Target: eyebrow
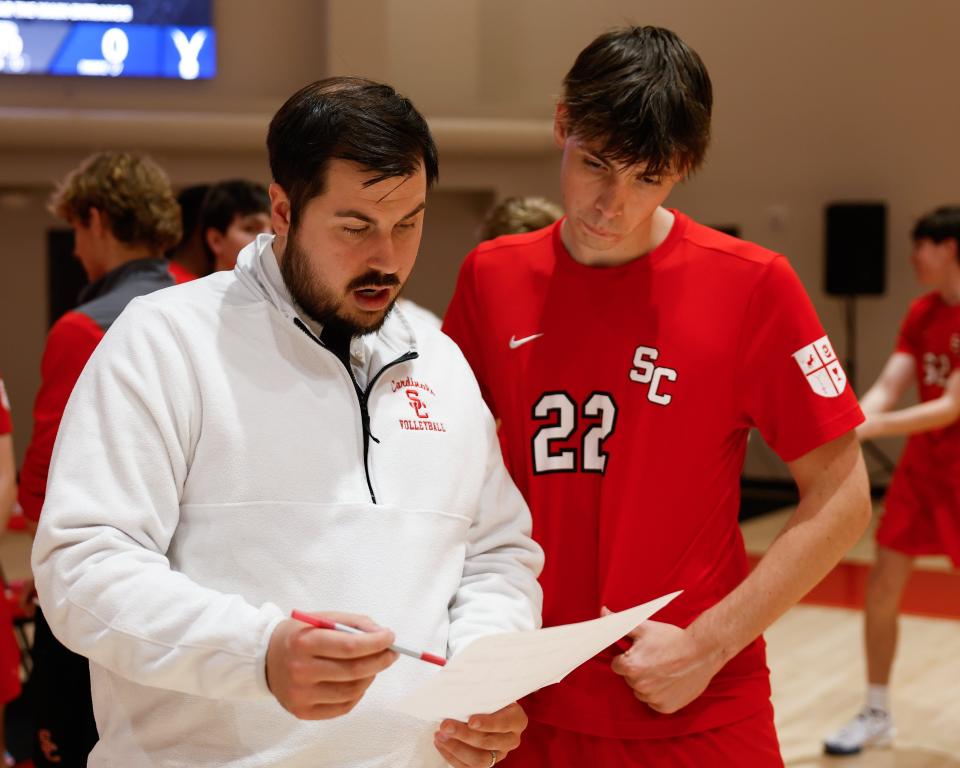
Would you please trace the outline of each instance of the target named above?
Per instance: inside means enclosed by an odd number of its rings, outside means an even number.
[[[583,153],[608,163],[608,159],[604,155],[603,150],[592,146],[589,146],[581,142],[577,142],[577,148]]]
[[[613,160],[600,151],[593,151],[584,147],[581,147],[581,151],[590,158],[607,166],[616,169],[618,165]]]
[[[357,210],[351,209],[335,211],[334,216],[338,218],[354,218],[372,224],[377,223],[373,218]],[[412,218],[420,212],[425,209],[426,205],[424,200],[415,208],[400,219],[402,221]]]
[[[611,168],[618,169],[618,164],[601,152],[592,151],[581,145],[581,151],[585,154]],[[634,174],[635,178],[641,179],[644,178],[652,178],[661,179],[669,172],[669,168],[666,171],[654,174],[646,171],[638,172]],[[622,165],[619,165],[619,169],[622,169]]]

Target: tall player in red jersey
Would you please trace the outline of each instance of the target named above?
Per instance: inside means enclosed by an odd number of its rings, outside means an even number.
[[[901,327],[895,349],[876,382],[861,400],[866,420],[856,431],[863,440],[892,434],[910,436],[887,493],[884,512],[876,536],[878,548],[867,591],[865,623],[868,687],[867,702],[861,713],[825,741],[825,750],[832,754],[858,754],[864,747],[886,745],[894,736],[887,689],[897,643],[899,604],[916,555],[947,554],[955,567],[960,568],[960,207],[943,207],[924,216],[914,226],[912,260],[919,282],[933,291],[913,302]],[[913,382],[917,382],[920,404],[898,410],[892,410]]]
[[[712,97],[710,79],[698,55],[668,30],[646,27],[614,31],[597,38],[579,56],[566,78],[555,121],[565,218],[540,232],[497,239],[475,248],[464,263],[444,326],[470,361],[501,430],[506,462],[534,514],[534,534],[548,554],[543,576],[545,626],[598,617],[605,607],[617,611],[677,589],[685,590],[670,606],[632,633],[630,651],[610,650],[524,702],[531,721],[522,744],[505,762],[513,766],[600,765],[639,766],[781,766],[761,633],[827,572],[861,533],[869,517],[868,486],[854,429],[863,418],[807,295],[784,257],[702,226],[663,205],[673,187],[701,163],[708,143]],[[739,478],[750,428],[756,426],[787,463],[800,489],[800,507],[751,574],[738,527]]]

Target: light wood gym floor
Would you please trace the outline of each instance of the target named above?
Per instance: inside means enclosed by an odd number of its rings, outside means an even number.
[[[905,601],[938,616],[905,615],[902,619],[899,651],[892,682],[892,710],[899,734],[892,748],[867,751],[856,757],[824,757],[821,740],[859,710],[865,697],[861,612],[858,608],[837,606],[852,596],[861,605],[862,584],[874,553],[871,529],[835,572],[840,588],[824,590],[827,606],[805,603],[793,608],[766,632],[777,726],[785,763],[792,768],[960,768],[960,574],[951,570],[947,558],[924,558],[919,561]],[[744,522],[742,528],[748,552],[760,556],[793,510],[786,510]]]

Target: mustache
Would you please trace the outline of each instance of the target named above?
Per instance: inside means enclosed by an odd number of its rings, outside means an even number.
[[[347,290],[350,291],[362,288],[369,288],[392,287],[400,284],[400,281],[396,274],[391,274],[381,273],[375,270],[371,270],[350,281],[347,286]]]

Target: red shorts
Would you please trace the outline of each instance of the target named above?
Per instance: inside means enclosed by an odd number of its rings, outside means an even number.
[[[954,566],[960,568],[960,480],[950,472],[934,475],[927,469],[919,469],[913,461],[904,461],[897,469],[886,495],[885,506],[876,535],[877,544],[910,556],[947,554]]]
[[[532,721],[523,734],[520,746],[501,763],[506,768],[555,768],[563,766],[622,766],[626,768],[735,768],[783,768],[773,717],[773,707],[769,702],[763,710],[743,720],[711,730],[667,739],[641,739],[627,740],[613,739],[568,731]]]
[[[0,704],[4,704],[18,697],[21,691],[20,674],[20,650],[14,634],[11,609],[4,595],[0,591]]]

